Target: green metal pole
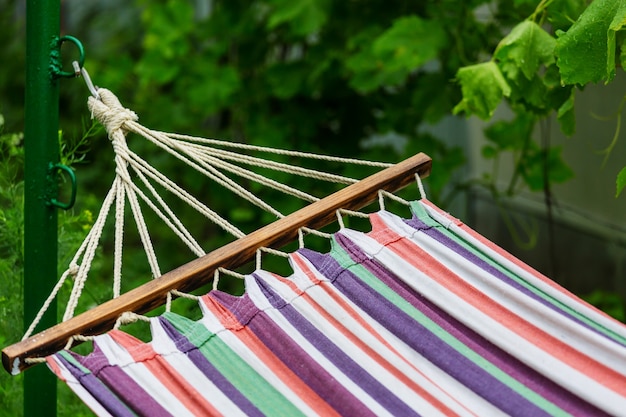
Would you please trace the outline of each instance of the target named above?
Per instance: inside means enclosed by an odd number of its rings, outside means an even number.
[[[55,58],[58,62],[58,40],[60,28],[60,0],[27,0],[26,83],[25,110],[25,171],[24,270],[24,323],[26,327],[30,324],[47,297],[55,283],[57,275],[57,209],[47,202],[56,196],[57,187],[55,173],[50,171],[49,165],[59,161],[58,130],[58,104],[59,100],[58,81],[53,75]],[[43,365],[38,365],[24,373],[24,417],[55,416],[57,407],[56,377]],[[44,329],[56,324],[57,306],[53,303],[39,325]]]

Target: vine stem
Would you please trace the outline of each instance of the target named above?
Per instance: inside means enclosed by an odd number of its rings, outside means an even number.
[[[621,129],[622,113],[623,108],[626,103],[626,96],[624,96],[620,104],[616,113],[616,129],[612,139],[608,146],[604,149],[595,152],[599,154],[604,154],[604,159],[602,163],[602,167],[606,166],[607,161],[618,141]]]
[[[546,8],[550,6],[550,4],[555,0],[542,0],[537,6],[533,13],[530,15],[528,19],[535,21],[538,14],[542,13]]]
[[[546,217],[548,225],[549,266],[550,276],[555,279],[558,273],[555,236],[554,212],[553,195],[551,189],[549,174],[550,164],[549,156],[550,152],[550,117],[540,121],[540,125],[543,160],[543,181],[544,185],[543,190],[544,196],[544,200],[546,207]]]

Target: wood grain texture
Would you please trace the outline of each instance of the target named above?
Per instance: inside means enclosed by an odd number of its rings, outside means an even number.
[[[69,320],[41,332],[25,340],[5,348],[2,352],[2,362],[5,369],[10,372],[17,360],[19,369],[23,370],[29,366],[23,359],[31,357],[44,357],[62,349],[71,336],[101,334],[111,329],[120,315],[128,311],[142,314],[164,304],[168,293],[172,290],[190,292],[211,281],[215,270],[220,267],[234,269],[254,259],[256,251],[262,247],[279,248],[297,238],[298,230],[302,227],[318,229],[336,220],[336,211],[341,208],[351,210],[358,210],[377,199],[378,190],[394,192],[415,181],[415,173],[423,177],[430,173],[432,161],[427,155],[421,153],[362,180],[272,223],[161,276],[116,298],[102,304]]]

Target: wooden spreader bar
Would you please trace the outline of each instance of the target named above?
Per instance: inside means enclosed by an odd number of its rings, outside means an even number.
[[[145,313],[164,304],[168,293],[173,290],[184,292],[190,292],[211,281],[217,268],[234,269],[254,259],[257,250],[262,247],[279,248],[297,238],[298,230],[303,227],[318,229],[335,221],[337,209],[358,210],[376,200],[379,190],[394,192],[413,182],[416,173],[425,178],[430,172],[432,161],[429,156],[421,153],[366,178],[268,225],[194,260],[120,296],[55,326],[36,334],[25,340],[7,347],[2,352],[2,362],[5,369],[14,373],[18,370],[23,370],[31,366],[25,362],[25,358],[44,357],[63,349],[70,337],[77,335],[97,335],[112,329],[117,319],[125,312]]]

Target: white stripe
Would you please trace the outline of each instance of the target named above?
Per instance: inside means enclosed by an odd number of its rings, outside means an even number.
[[[185,379],[188,384],[194,387],[201,396],[221,413],[226,416],[232,416],[245,415],[241,409],[227,396],[201,371],[196,366],[187,355],[179,351],[162,326],[160,320],[151,319],[151,324],[152,340],[151,344],[156,352]]]
[[[65,382],[68,386],[94,413],[100,417],[112,417],[112,416],[91,393],[80,384],[80,383],[56,356],[51,357],[59,368],[61,374],[56,375]]]
[[[569,366],[504,326],[429,277],[389,249],[362,233],[344,229],[343,233],[360,246],[366,253],[379,261],[406,283],[442,309],[487,339],[539,372],[550,372],[550,379],[594,405],[612,414],[620,415],[626,411],[624,404],[625,398],[611,390],[599,384],[593,379]]]
[[[257,354],[253,351],[231,331],[224,328],[217,317],[201,301],[200,305],[203,313],[203,318],[199,321],[208,328],[211,326],[210,331],[215,334],[236,354],[253,369],[274,388],[305,415],[317,415],[311,407],[305,402],[277,375],[273,372],[271,368],[264,363]]]
[[[131,378],[140,386],[162,407],[171,414],[175,416],[193,416],[192,412],[186,408],[184,404],[162,384],[154,374],[141,362],[135,362],[132,357],[125,348],[116,343],[109,334],[104,334],[96,337],[98,345],[110,364],[119,366]]]
[[[468,232],[427,204],[420,202],[421,206],[427,211],[428,215],[458,236],[480,251],[486,254],[493,260],[531,284],[552,298],[574,310],[581,313],[588,318],[625,339],[626,339],[626,326],[586,305],[586,303],[580,301],[562,292],[535,276],[531,273],[492,249],[474,237]]]
[[[612,341],[551,308],[504,282],[426,234],[418,231],[404,223],[402,219],[388,212],[379,212],[380,217],[389,229],[411,241],[441,263],[450,271],[488,297],[516,315],[560,341],[591,358],[626,376],[626,350]]]
[[[275,324],[279,327],[315,361],[343,386],[362,402],[368,408],[380,416],[391,416],[391,414],[359,386],[341,371],[323,354],[300,333],[300,329],[294,328],[285,317],[280,312],[273,308],[270,308],[264,311],[272,320]],[[251,281],[247,289],[249,295],[258,306],[268,303],[260,289]]]
[[[355,304],[335,287],[329,284],[325,287],[350,306],[381,338],[376,338],[370,331],[351,318],[341,322],[349,331],[388,361],[392,366],[455,412],[461,415],[472,413],[481,416],[492,416],[505,415],[502,411],[425,358]],[[343,307],[321,289],[312,287],[306,293],[327,312],[332,312],[333,318]],[[296,253],[291,256],[300,258],[315,274],[317,279],[323,280],[325,277],[305,258]],[[305,281],[304,272],[294,268],[294,281]],[[308,312],[301,308],[301,313],[305,315],[318,315],[312,310]],[[416,397],[410,394],[402,398],[406,401],[413,401]],[[398,353],[393,352],[387,345],[381,342],[382,339]],[[326,327],[317,326],[320,331],[326,332]],[[379,373],[369,371],[378,378]],[[371,360],[358,363],[370,364]],[[397,384],[404,384],[398,380]],[[431,415],[421,410],[426,415]],[[294,303],[294,307],[300,307]],[[393,386],[396,392],[395,382]]]

